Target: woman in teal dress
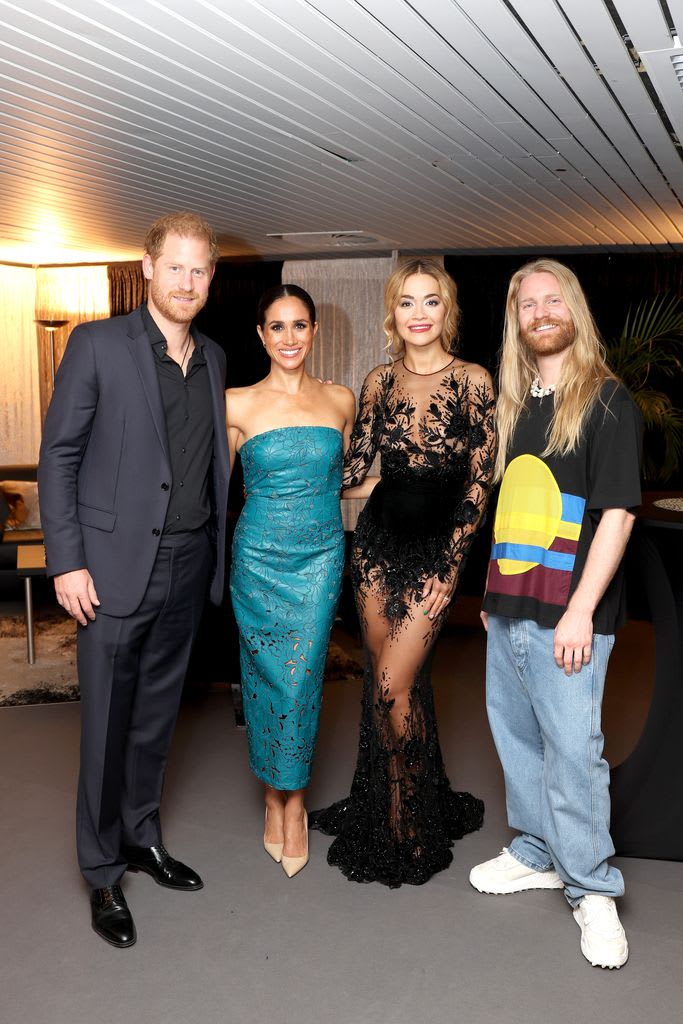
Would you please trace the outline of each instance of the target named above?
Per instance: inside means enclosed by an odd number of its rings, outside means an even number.
[[[339,507],[343,460],[355,414],[355,399],[349,388],[320,382],[307,373],[304,364],[318,330],[314,303],[307,293],[293,284],[269,289],[259,304],[257,329],[272,363],[269,375],[253,386],[226,391],[226,412],[231,458],[239,451],[242,462],[247,497],[234,534],[230,591],[240,635],[240,660],[250,768],[265,785],[265,848],[291,878],[308,861],[308,834],[304,798],[317,736],[326,655],[340,589],[344,557],[344,535]]]

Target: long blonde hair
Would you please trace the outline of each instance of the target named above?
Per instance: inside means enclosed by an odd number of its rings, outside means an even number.
[[[555,276],[563,299],[570,313],[575,329],[575,338],[564,360],[554,396],[554,412],[549,428],[546,447],[541,456],[565,455],[575,451],[587,420],[606,380],[616,379],[605,362],[605,350],[582,288],[575,274],[566,266],[554,260],[541,258],[524,265],[512,277],[507,294],[503,343],[501,353],[496,419],[499,442],[495,474],[497,481],[503,477],[507,450],[512,440],[521,413],[528,405],[531,382],[538,374],[538,369],[520,334],[517,298],[522,282],[532,274],[546,272]]]
[[[397,331],[395,320],[395,311],[404,292],[406,279],[415,274],[428,275],[436,279],[445,309],[444,325],[441,340],[442,345],[447,352],[454,353],[456,349],[460,310],[457,300],[457,286],[451,277],[436,260],[425,257],[414,258],[399,266],[387,280],[384,293],[384,304],[385,314],[383,329],[387,339],[386,350],[392,357],[400,357],[404,351],[404,344]]]

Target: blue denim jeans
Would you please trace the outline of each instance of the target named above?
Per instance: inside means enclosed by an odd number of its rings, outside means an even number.
[[[602,756],[601,706],[608,661],[615,637],[594,634],[591,662],[569,678],[556,664],[553,655],[553,629],[541,627],[532,620],[490,615],[488,622],[487,663],[487,710],[494,739],[504,772],[509,826],[521,832],[509,845],[509,852],[525,865],[540,871],[555,869],[563,880],[568,903],[575,905],[589,892],[618,897],[624,892],[623,875],[606,860],[615,852],[610,836],[609,766]]]

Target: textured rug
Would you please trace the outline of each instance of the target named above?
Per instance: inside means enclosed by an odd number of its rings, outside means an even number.
[[[63,613],[57,611],[41,614],[34,624],[36,662],[30,666],[27,661],[26,630],[23,616],[0,617],[0,707],[40,703],[48,703],[78,700],[79,694],[76,674],[75,659],[76,631],[75,622]]]
[[[0,616],[0,707],[72,701],[80,699],[75,662],[76,628],[73,620],[57,610],[53,612],[41,612],[35,623],[35,642],[36,660],[32,666],[27,663],[25,622],[22,616]],[[326,682],[362,677],[362,668],[356,660],[345,653],[336,642],[331,641],[325,675]]]

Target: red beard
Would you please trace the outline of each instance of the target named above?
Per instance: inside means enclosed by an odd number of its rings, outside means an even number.
[[[520,330],[521,338],[534,355],[552,355],[562,352],[573,344],[575,337],[575,328],[572,320],[554,319],[545,317],[532,322],[524,329]],[[541,325],[556,325],[560,330],[539,334],[533,332]]]

